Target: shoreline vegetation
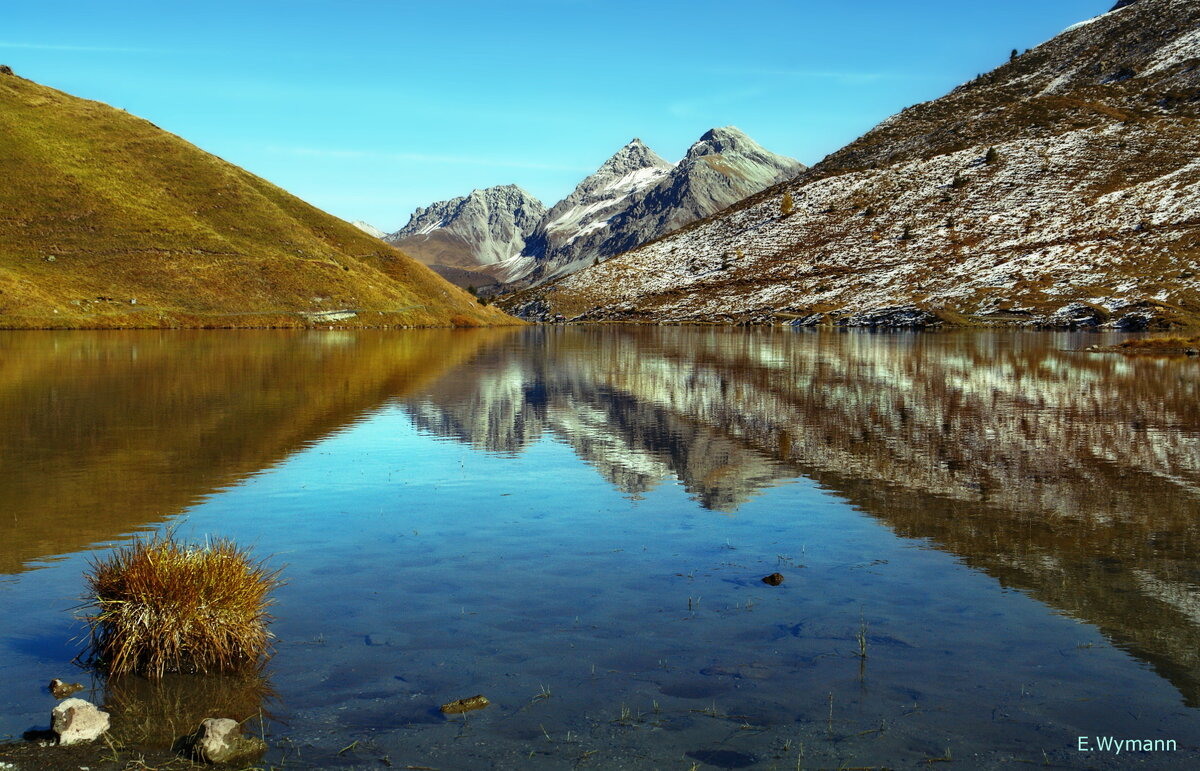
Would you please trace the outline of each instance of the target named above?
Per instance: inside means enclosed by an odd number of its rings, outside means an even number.
[[[1150,337],[1124,341],[1113,346],[1091,346],[1082,350],[1086,352],[1103,353],[1118,353],[1130,355],[1158,355],[1187,356],[1191,357],[1200,356],[1200,334],[1189,337],[1176,336]]]
[[[242,735],[243,724],[265,719],[265,705],[273,693],[264,671],[273,650],[268,609],[273,603],[271,593],[283,584],[280,573],[229,539],[216,538],[197,545],[182,542],[170,532],[136,539],[92,561],[84,576],[90,593],[82,608],[91,633],[85,651],[73,662],[92,671],[92,688],[53,679],[46,691],[59,703],[52,713],[52,728],[27,730],[21,742],[0,742],[0,769],[111,768],[165,768],[192,766],[194,762],[244,765],[257,759],[268,748],[265,739]],[[104,710],[89,700],[70,697],[85,690]]]
[[[388,310],[340,309],[313,311],[222,312],[200,313],[140,307],[104,313],[61,315],[6,315],[0,308],[0,331],[35,330],[270,329],[289,330],[312,329],[452,329],[538,325],[594,325],[765,327],[902,330],[991,328],[1004,329],[1179,333],[1187,335],[1200,328],[1200,320],[1181,314],[1175,317],[1138,318],[1128,323],[1111,324],[1098,317],[1073,317],[1063,314],[1034,317],[1024,314],[968,314],[949,309],[927,309],[915,306],[897,306],[838,312],[818,310],[810,313],[768,310],[752,314],[720,314],[687,318],[655,318],[655,314],[634,314],[618,316],[585,313],[569,318],[561,315],[531,320],[509,314],[497,319],[481,319],[475,315],[455,314],[446,319],[412,318],[408,309]],[[1174,337],[1181,349],[1197,347],[1200,336]]]
[[[272,634],[268,633],[270,594],[282,584],[280,573],[253,559],[249,551],[226,539],[216,539],[201,545],[186,545],[170,534],[136,539],[103,558],[94,560],[86,577],[90,592],[86,618],[91,630],[89,663],[110,676],[137,674],[156,680],[171,672],[203,674],[257,669],[271,653]]]

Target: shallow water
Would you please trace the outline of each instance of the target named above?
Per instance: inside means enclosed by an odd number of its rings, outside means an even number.
[[[127,741],[162,744],[211,711],[243,718],[264,711],[270,763],[314,767],[555,768],[740,768],[925,767],[935,757],[970,768],[1030,762],[1065,767],[1188,767],[1200,760],[1200,365],[1193,358],[1139,359],[1071,352],[1115,337],[1027,332],[900,333],[603,327],[401,332],[3,333],[0,346],[0,739],[47,726],[50,677],[84,680]],[[136,532],[166,527],[192,539],[228,535],[286,568],[274,615],[279,650],[261,680],[175,678],[154,689],[136,680],[104,684],[71,665],[83,628],[72,618],[89,558]],[[1174,740],[1177,750],[1132,755],[1078,751],[1079,736]],[[438,704],[482,692],[493,706],[447,720]],[[774,588],[759,579],[778,570],[786,580]]]

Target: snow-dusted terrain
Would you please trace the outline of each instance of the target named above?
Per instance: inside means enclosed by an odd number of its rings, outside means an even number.
[[[516,185],[503,185],[481,190],[473,190],[469,195],[435,203],[416,210],[405,227],[387,236],[386,240],[426,264],[467,268],[490,265],[519,253],[525,244],[525,238],[545,213],[545,207],[537,198]]]
[[[806,168],[796,160],[768,152],[735,127],[712,128],[693,144],[678,165],[664,160],[635,138],[551,209],[528,240],[522,255],[504,264],[504,279],[532,284],[568,274],[638,246],[712,214],[775,183],[794,177]]]
[[[1191,322],[1200,317],[1200,6],[1195,0],[1141,0],[1064,33],[998,69],[932,102],[910,107],[795,179],[751,197],[720,214],[621,256],[505,301],[506,307],[533,319],[556,314],[584,319],[683,320],[910,325],[972,321],[1141,328]],[[791,194],[794,210],[784,214],[783,195]]]

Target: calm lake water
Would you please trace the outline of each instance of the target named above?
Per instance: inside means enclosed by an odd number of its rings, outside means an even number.
[[[1200,370],[1196,359],[1132,359],[1070,350],[1115,337],[1025,332],[883,333],[602,327],[400,332],[0,333],[0,740],[48,725],[51,677],[85,681],[128,742],[168,742],[204,716],[263,717],[272,763],[289,767],[578,768],[835,768],[844,766],[949,767],[1185,768],[1200,763]],[[71,664],[84,628],[73,617],[89,560],[135,533],[171,527],[188,539],[228,535],[286,569],[274,614],[278,649],[262,678],[99,681]],[[1174,740],[1177,750],[1133,755],[1078,751],[1078,737]],[[437,705],[481,692],[493,706],[448,720]],[[778,570],[786,580],[775,588],[759,579]]]

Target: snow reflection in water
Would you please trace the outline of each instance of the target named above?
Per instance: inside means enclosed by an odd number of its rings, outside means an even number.
[[[340,334],[224,333],[8,335],[0,491],[13,504],[0,528],[0,566],[17,580],[0,585],[4,680],[14,684],[0,733],[16,734],[44,720],[48,699],[33,686],[61,673],[85,548],[142,528],[176,522],[184,534],[227,534],[289,564],[275,623],[281,649],[270,667],[273,759],[320,767],[388,761],[441,768],[506,767],[794,767],[802,749],[807,766],[911,765],[947,752],[981,767],[1020,759],[1082,767],[1106,762],[1075,750],[1077,736],[1175,738],[1184,749],[1200,741],[1194,708],[1200,700],[1197,538],[1200,420],[1195,361],[1072,354],[1083,338],[1042,333],[814,334],[763,330],[571,328],[487,331]],[[494,706],[448,721],[437,705],[480,691]],[[1145,761],[1175,768],[1195,751],[1183,749]],[[759,581],[776,570],[786,577],[778,588]],[[357,738],[356,753],[335,754]]]

